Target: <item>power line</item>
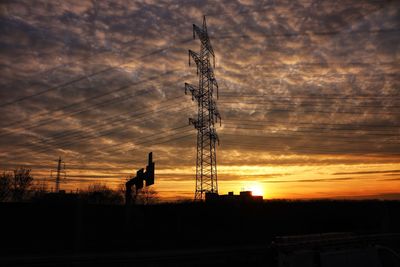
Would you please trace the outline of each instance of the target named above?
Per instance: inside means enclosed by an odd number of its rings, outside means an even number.
[[[123,122],[127,122],[144,116],[153,113],[157,113],[163,111],[167,108],[176,106],[181,103],[178,103],[170,105],[162,106],[157,109],[144,112],[133,112],[129,111],[114,115],[101,120],[101,124],[96,123],[87,125],[83,126],[85,127],[80,127],[79,130],[85,129],[90,131],[85,131],[86,134],[98,129],[103,129],[103,126],[110,126],[115,124],[118,126]],[[52,135],[51,134],[50,138],[60,138],[69,137],[73,136],[77,134],[75,130],[71,130]],[[178,96],[180,97],[171,98],[167,100],[160,102],[163,103],[169,101],[173,101],[183,97],[184,96]],[[128,117],[119,118],[123,115],[130,115]]]
[[[150,146],[158,145],[167,143],[184,139],[188,137],[192,137],[193,135],[192,133],[187,135],[180,136],[176,136],[176,133],[173,134],[152,140],[148,140],[143,142],[139,142],[134,145],[136,145],[140,146],[146,144]],[[85,165],[81,165],[80,164],[81,168],[77,168],[74,170],[86,170],[86,163]],[[186,125],[182,127],[173,128],[176,129],[181,128],[188,127],[188,125]],[[192,129],[190,129],[183,132],[182,133],[190,131],[192,131]],[[43,171],[47,168],[42,166],[42,167]],[[120,167],[118,168],[113,168],[116,169],[120,169],[125,167]],[[93,152],[99,151],[101,150],[93,150]],[[166,137],[171,137],[166,139],[165,140]],[[122,153],[126,153],[128,151],[126,151]],[[28,164],[26,165],[30,165],[32,164]],[[80,166],[76,166],[74,167],[78,167]],[[116,151],[115,148],[114,151]],[[17,165],[19,164],[14,164]],[[96,170],[98,169],[97,167]],[[109,169],[108,167],[107,170]]]
[[[58,144],[58,149],[67,147],[74,144],[80,143],[83,141],[88,140],[99,139],[97,138],[108,136],[117,133],[121,133],[127,130],[129,130],[129,128],[125,127],[122,125],[121,124],[122,129],[118,130],[114,128],[110,130],[102,132],[99,133],[94,136],[87,136],[83,135],[83,136],[79,138],[79,136],[76,138],[68,142],[63,142],[65,143]],[[142,122],[147,121],[149,121],[153,118],[149,118],[145,120],[142,120]],[[95,133],[97,131],[92,131],[92,133]],[[42,150],[42,152],[46,151],[47,150]]]
[[[391,34],[400,31],[400,29],[392,28],[394,29],[388,28],[387,29],[369,30],[355,30],[343,32],[344,31],[310,31],[298,33],[293,32],[281,33],[273,33],[275,32],[267,33],[254,33],[250,34],[230,35],[215,37],[212,39],[237,39],[241,38],[248,39],[252,39],[253,36],[269,38],[295,38],[301,36],[306,36],[315,35],[320,36],[339,35],[343,35],[366,34]]]
[[[379,112],[381,113],[373,112],[365,112],[367,111],[362,112],[342,111],[334,111],[314,110],[306,110],[286,109],[270,109],[257,107],[256,109],[246,108],[241,107],[239,108],[238,109],[237,105],[233,108],[236,110],[243,111],[249,111],[253,112],[257,111],[272,112],[284,112],[291,113],[289,112],[304,113],[311,113],[332,114],[344,114],[365,115],[396,115],[400,114],[400,112]],[[232,109],[232,106],[230,106],[226,109]],[[236,104],[239,104],[242,102],[236,102]],[[226,104],[222,102],[221,102],[221,104]]]
[[[286,139],[290,139],[304,137],[310,139],[309,137],[316,139],[320,138],[326,141],[337,141],[342,142],[344,143],[349,142],[353,144],[358,143],[363,143],[372,144],[377,142],[376,138],[372,138],[368,140],[359,140],[359,137],[355,138],[350,136],[331,136],[312,134],[312,132],[308,132],[305,135],[303,131],[301,134],[294,134],[296,133],[289,134],[285,134],[279,133],[279,135],[258,135],[240,134],[236,133],[226,132],[222,130],[223,135],[239,137],[255,138],[266,139],[264,138],[273,139],[279,139],[283,140]],[[399,144],[399,142],[398,141],[393,143],[380,141],[379,144]],[[298,140],[302,140],[300,139],[295,139]],[[397,137],[398,135],[394,136]],[[348,139],[350,140],[345,140]]]
[[[315,142],[305,144],[301,142],[286,143],[291,140],[288,140],[283,138],[281,139],[282,143],[277,142],[276,140],[272,140],[272,142],[261,142],[257,143],[253,142],[248,142],[251,140],[239,141],[235,140],[242,135],[232,134],[225,134],[226,142],[222,146],[228,144],[234,144],[238,147],[242,149],[248,147],[255,149],[260,149],[262,150],[266,148],[273,151],[284,152],[290,151],[291,149],[312,148],[316,151],[320,151],[322,152],[327,151],[340,153],[345,154],[344,150],[345,151],[349,150],[374,151],[379,151],[384,153],[391,156],[399,156],[398,149],[389,145],[384,147],[365,142],[356,143],[352,142],[353,146],[351,146],[346,142],[334,143],[334,147],[332,144],[333,142],[330,140],[326,140],[326,142]],[[362,144],[370,144],[367,146]],[[233,138],[233,140],[228,138],[229,137]],[[298,141],[304,141],[303,139]],[[394,151],[391,154],[390,151]]]
[[[319,127],[306,127],[301,126],[296,128],[305,129],[317,130],[330,131],[353,131],[382,132],[396,132],[396,130],[388,129],[380,129],[382,128],[376,129],[371,129],[353,128],[355,127],[349,128],[339,128]],[[279,128],[275,126],[270,124],[250,123],[244,123],[240,122],[240,126],[257,127],[268,127],[279,130],[280,131],[291,130],[286,128],[283,129],[282,126],[288,127],[284,124],[278,124]],[[238,125],[238,122],[229,122],[229,119],[226,123],[226,124],[231,125]],[[317,123],[313,123],[312,125],[316,125],[321,126],[321,125]]]
[[[307,103],[301,102],[303,103],[298,103],[282,100],[264,99],[265,100],[252,101],[250,102],[246,100],[238,102],[239,101],[230,101],[222,100],[219,102],[226,104],[237,104],[237,103],[249,105],[259,105],[272,104],[275,108],[276,106],[275,102],[278,102],[277,105],[283,105],[283,107],[291,106],[300,107],[298,108],[305,107],[318,107],[335,106],[335,108],[345,106],[343,102],[338,103],[334,102],[330,103]],[[384,110],[391,108],[400,108],[400,106],[386,105],[361,105],[354,103],[346,103],[350,105],[355,109],[360,108],[375,108],[386,109]],[[283,103],[278,103],[281,102]]]
[[[261,67],[264,68],[267,66],[269,67],[280,68],[293,68],[301,66],[316,66],[320,67],[327,66],[329,67],[333,65],[334,66],[349,66],[366,67],[370,67],[371,65],[380,66],[386,65],[387,66],[400,66],[399,62],[395,61],[379,62],[380,61],[370,62],[351,62],[345,61],[341,62],[337,61],[325,61],[321,62],[298,62],[290,64],[285,63],[281,62],[267,63],[259,63],[256,65],[253,64],[245,65],[244,68],[251,66],[253,67],[255,66],[259,68]],[[337,74],[335,73],[330,73],[326,74],[321,74],[327,76]],[[291,73],[291,75],[300,75],[296,73],[295,73]],[[348,73],[347,75],[348,75],[352,73]]]
[[[113,104],[120,101],[124,101],[128,100],[127,96],[131,96],[142,95],[139,93],[135,95],[126,95],[120,96],[112,100],[100,102],[90,106],[80,111],[73,111],[72,113],[78,114],[84,111],[89,110],[93,107],[97,107],[101,105]],[[124,86],[105,94],[98,95],[92,98],[80,101],[71,105],[66,106],[58,109],[53,112],[58,111],[69,108],[81,103],[85,103],[88,101],[107,95],[111,94],[113,92],[128,89],[128,86]],[[42,123],[37,121],[33,126],[27,128],[30,129],[35,128],[58,120],[52,119],[46,120]],[[285,96],[280,98],[310,98],[321,97],[319,96],[312,96],[308,97],[300,96]],[[257,95],[241,95],[238,97],[264,97],[264,95],[259,96]],[[241,103],[256,104],[261,104],[263,103],[251,102],[252,103],[245,102]],[[223,96],[230,97],[235,96],[235,95],[224,94]],[[23,121],[19,121],[8,125],[9,126],[16,124]],[[324,98],[327,99],[343,99],[341,98]],[[5,136],[11,133],[5,134],[0,134],[0,136]],[[233,103],[235,102],[222,101],[225,103]],[[391,95],[392,96],[384,96],[393,98],[395,96]],[[358,106],[356,107],[370,107],[368,106]],[[64,116],[67,114],[62,114],[58,116]],[[279,101],[287,101],[289,100],[277,100]],[[142,92],[146,94],[151,92]],[[141,82],[146,82],[146,80]],[[397,105],[393,107],[398,107]],[[305,106],[304,104],[301,106]],[[379,107],[381,106],[376,106]]]
[[[259,123],[263,122],[270,123],[289,124],[291,125],[295,124],[316,125],[337,126],[348,126],[350,125],[354,127],[356,126],[365,127],[373,127],[373,128],[377,127],[392,128],[396,127],[400,127],[400,124],[394,124],[396,125],[390,124],[377,124],[379,125],[373,124],[358,124],[360,123],[355,124],[352,122],[351,124],[347,123],[334,123],[314,122],[298,122],[288,121],[264,120],[266,119],[258,120],[234,119],[230,118],[225,121],[229,121],[246,122],[255,123]]]
[[[242,14],[254,13],[258,13],[267,11],[271,11],[275,13],[277,12],[274,8],[278,5],[274,0],[273,3],[267,3],[270,5],[267,7],[263,7],[257,6],[259,7],[253,7],[257,9],[255,9],[247,8],[249,9],[239,11],[237,12],[222,12],[206,13],[205,16],[208,17],[217,17],[219,18],[226,15],[235,16]],[[341,6],[336,3],[338,2],[327,2],[319,1],[301,2],[303,1],[293,2],[290,1],[286,2],[280,2],[286,6],[292,4],[302,5],[307,4],[318,6],[339,7]],[[373,1],[375,0],[371,0],[367,2],[369,3],[367,4],[375,4],[373,3],[379,4],[378,8],[371,12],[375,12],[381,9],[382,4],[385,4],[381,1],[379,0]],[[366,3],[356,1],[353,5],[359,4],[359,2],[362,6]],[[390,3],[389,1],[386,3]],[[371,13],[366,14],[367,15]],[[278,4],[279,7],[279,2]]]
[[[57,89],[64,87],[83,80],[109,71],[120,67],[135,60],[142,59],[146,57],[161,53],[171,48],[173,46],[169,45],[163,48],[158,49],[147,54],[141,56],[133,60],[122,63],[115,66],[106,68],[88,75],[82,76],[72,80],[56,86],[51,87],[31,95],[22,97],[2,104],[0,104],[0,108],[23,101],[30,98],[38,96]],[[267,37],[280,36],[306,35],[312,34],[317,35],[329,35],[363,33],[389,33],[399,31],[399,29],[379,29],[377,30],[356,30],[344,32],[342,31],[331,31],[321,32],[313,31],[315,32],[294,33],[272,34],[267,35]],[[217,37],[214,39],[239,38],[249,38],[249,35],[240,35],[238,36],[223,36]],[[190,41],[190,39],[185,40],[177,41],[177,44],[182,44]],[[260,9],[256,10],[250,11],[241,11],[244,12],[260,12]],[[266,34],[262,34],[262,36],[266,36]]]
[[[111,50],[99,50],[87,56],[85,56],[80,59],[75,59],[57,66],[49,68],[40,72],[39,72],[32,75],[36,77],[39,76],[48,75],[48,73],[52,72],[58,69],[64,68],[64,67],[72,65],[77,63],[78,62],[86,61],[89,59],[93,58],[98,55],[101,54],[111,52],[115,52]],[[132,42],[137,42],[137,40],[133,40],[133,41],[126,42],[122,45],[125,46],[117,53],[121,53],[124,50],[133,46]]]
[[[59,117],[63,118],[66,114],[67,115],[75,116],[87,111],[89,111],[93,109],[93,107],[97,107],[100,105],[107,104],[111,104],[110,103],[110,101],[108,101],[97,103],[96,104],[85,108],[80,110],[73,111],[69,113],[64,113],[54,117]],[[121,101],[130,100],[130,97],[134,96],[140,96],[145,95],[149,93],[151,93],[151,91],[146,90],[142,90],[135,94],[122,95],[124,96],[122,96],[117,98],[115,103],[117,103]],[[24,130],[29,129],[37,128],[38,127],[52,123],[59,120],[51,119],[45,119],[47,120],[40,121],[33,124],[27,127],[23,128]],[[118,117],[122,115],[128,114],[132,113],[132,111],[128,111],[126,112],[121,113],[111,116],[110,116],[106,119],[110,119]],[[13,133],[8,133],[10,134],[6,134],[0,135],[0,136],[12,134]],[[67,133],[65,132],[64,132],[60,134],[62,135]],[[112,104],[114,104],[114,102],[111,103]],[[179,98],[181,97],[176,97]]]
[[[51,87],[33,94],[27,96],[21,97],[11,101],[0,104],[0,108],[2,108],[22,101],[35,97],[42,95],[51,91],[53,91],[62,88],[92,77],[96,76],[100,74],[105,73],[110,71],[121,67],[126,64],[133,62],[133,61],[142,59],[151,56],[161,53],[171,48],[171,44],[163,48],[159,49],[158,49],[129,61],[124,62],[112,67],[108,67],[99,71],[92,73],[88,75],[81,76],[75,79],[66,82],[62,84]],[[185,39],[187,40],[182,40],[176,43],[179,44],[183,44],[188,42],[192,40],[190,39]]]
[[[159,79],[161,77],[169,75],[175,72],[175,70],[169,71],[160,75],[150,77],[146,79],[139,81],[130,83],[107,92],[96,95],[71,104],[69,104],[51,111],[46,111],[36,115],[35,115],[30,118],[35,118],[36,116],[40,116],[67,109],[77,106],[81,104],[85,104],[88,102],[105,96],[114,94],[114,93],[126,90],[133,86]],[[115,102],[128,100],[127,95],[124,95],[98,103],[93,104],[83,109],[76,111],[72,111],[69,113],[64,113],[57,116],[59,117],[63,117],[68,114],[79,113],[89,110],[102,105],[113,104],[115,100]],[[145,90],[143,89],[136,94],[138,95],[128,95],[130,96],[134,96],[151,93],[149,90]],[[21,120],[4,126],[2,127],[7,127],[22,123],[27,120]],[[57,115],[53,115],[52,119],[46,119],[49,121],[57,121],[53,119]],[[48,123],[44,122],[44,124]],[[34,122],[37,123],[39,122]],[[37,126],[32,126],[35,127]]]
[[[306,136],[316,136],[311,133],[329,133],[330,132],[323,131],[319,131],[315,129],[305,130],[299,130],[281,129],[278,131],[265,131],[265,129],[259,128],[261,127],[256,125],[252,127],[251,127],[240,125],[238,126],[227,126],[222,129],[240,129],[255,130],[262,131],[267,134],[272,133],[282,134],[281,135],[279,135],[283,137],[286,136],[285,132],[298,133],[310,133],[312,134]],[[338,133],[335,133],[336,135],[318,135],[318,136],[322,136],[325,138],[335,138],[333,137],[341,138],[345,138],[354,139],[367,136],[395,137],[399,137],[399,134],[379,133],[357,133],[354,132],[350,133],[340,133],[343,134],[348,134],[346,135],[337,135]]]
[[[95,127],[84,127],[91,130],[83,132],[63,132],[49,137],[52,138],[58,138],[57,140],[50,140],[55,143],[61,144],[59,138],[63,139],[66,137],[68,141],[68,139],[72,139],[68,144],[75,144],[74,139],[76,139],[79,143],[86,139],[90,140],[96,138],[107,136],[116,133],[120,133],[128,129],[124,123],[134,120],[137,120],[149,114],[155,114],[165,110],[166,109],[176,106],[181,103],[169,104],[171,105],[162,106],[157,109],[145,112],[137,113],[132,114],[133,116],[113,120],[113,117],[118,117],[121,115],[112,116],[106,119],[102,124],[98,125],[92,125]],[[39,142],[22,144],[21,146],[30,146],[40,144],[48,144],[48,140],[40,140]],[[113,128],[109,128],[104,131],[100,131],[104,125],[111,126],[124,127],[120,130]],[[142,121],[142,122],[151,120],[153,118],[148,118]],[[93,137],[89,136],[91,134],[97,134]],[[180,108],[184,108],[186,106],[180,106]]]
[[[294,144],[291,146],[275,146],[272,144],[267,144],[263,143],[257,144],[248,144],[241,142],[237,142],[228,140],[222,144],[222,147],[234,149],[239,149],[243,152],[245,148],[253,150],[261,150],[267,153],[272,152],[278,153],[282,155],[286,154],[286,155],[303,153],[304,154],[319,154],[350,155],[358,155],[364,157],[382,158],[393,157],[399,157],[400,154],[395,152],[391,153],[387,151],[372,148],[371,146],[365,146],[361,148],[346,147],[347,151],[343,149],[339,150],[336,149],[331,146],[322,146],[319,142],[317,147],[315,147],[304,145],[298,145]]]
[[[140,142],[134,143],[134,145],[139,145],[148,144],[152,142],[161,140],[168,137],[176,137],[176,133],[171,133],[173,134],[170,134],[153,139]],[[170,129],[169,129],[165,131],[159,132],[155,134],[150,135],[146,137],[144,137],[145,139],[151,137],[153,137],[160,134],[168,133],[174,130],[181,129],[188,127],[190,126],[188,125],[185,125]],[[111,150],[106,149],[102,149],[102,151],[106,151],[111,152],[118,151],[121,149],[114,149],[117,147],[126,145],[132,142],[121,142],[123,143],[115,144],[113,145]],[[101,151],[98,149],[92,149],[94,150],[84,151],[80,153],[85,153],[87,154],[92,153],[97,151]],[[181,132],[181,133],[185,133],[191,131],[192,131],[192,129],[188,129],[186,130]],[[131,149],[127,151],[131,151],[134,149]],[[140,138],[141,141],[144,138]],[[166,140],[161,141],[162,142]]]
[[[160,131],[156,133],[146,136],[142,137],[138,137],[138,138],[134,140],[140,141],[134,144],[136,145],[140,145],[162,140],[168,137],[176,135],[176,133],[164,135],[164,134],[172,132],[184,128],[189,127],[188,125],[185,125],[181,126],[165,130],[166,131]],[[112,145],[110,152],[121,150],[118,147],[126,145],[131,143],[133,141],[130,141],[126,142],[122,142],[115,144]],[[102,152],[106,151],[111,148],[102,149],[96,148],[95,149],[79,151],[80,154],[84,154],[83,153],[87,154],[95,152]],[[47,155],[49,153],[47,149],[46,150],[31,152],[30,156],[31,158],[36,155],[38,155],[47,151]],[[55,149],[60,149],[61,147],[60,146]],[[156,136],[161,135],[160,138]],[[183,132],[188,132],[188,130],[187,130]],[[155,138],[152,137],[157,137]]]
[[[69,146],[86,141],[92,140],[111,135],[117,133],[121,133],[125,131],[130,129],[126,127],[121,123],[119,123],[120,127],[124,128],[120,129],[111,128],[105,131],[101,131],[93,130],[88,133],[91,134],[97,134],[93,136],[88,135],[86,132],[77,136],[72,138],[71,140],[62,142],[58,141],[54,141],[54,142],[49,144],[42,142],[42,144],[39,142],[34,143],[30,143],[30,145],[33,149],[35,145],[44,145],[47,146],[39,150],[36,150],[36,154],[44,153],[44,152],[48,151],[48,146],[53,149],[57,149],[66,148]],[[131,120],[137,120],[144,116],[142,114],[138,114],[138,116],[131,118],[127,118],[124,122]],[[146,112],[146,114],[153,113],[162,111],[167,108],[170,108],[171,105],[160,109],[155,110],[157,111]],[[149,121],[153,119],[151,117],[141,121],[142,122]],[[58,144],[56,148],[53,147],[54,144]],[[23,147],[22,150],[26,149],[26,147]],[[179,107],[183,108],[184,106]],[[175,105],[177,104],[172,104]]]
[[[387,98],[390,100],[394,98],[400,98],[400,94],[384,94],[380,95],[364,94],[357,95],[341,94],[328,94],[321,92],[317,95],[313,94],[309,94],[309,92],[303,92],[308,94],[306,95],[290,95],[271,93],[273,94],[244,94],[240,92],[229,92],[220,94],[223,97],[233,97],[238,98],[236,97],[251,98],[268,98],[272,100],[277,101],[277,99],[284,99],[279,101],[289,101],[285,99],[306,99],[311,100],[309,99],[326,100],[351,100],[358,99],[371,101],[375,100],[381,100]]]

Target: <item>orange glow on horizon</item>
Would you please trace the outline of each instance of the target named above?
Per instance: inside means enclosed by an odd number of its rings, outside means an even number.
[[[298,165],[290,166],[272,165],[266,166],[258,165],[252,166],[248,165],[240,166],[221,166],[219,174],[219,194],[225,194],[231,191],[237,194],[241,191],[251,191],[254,196],[261,196],[265,199],[302,199],[325,198],[360,198],[364,197],[398,193],[400,186],[399,172],[397,164],[368,164],[348,165],[342,164],[320,165]],[[192,199],[194,195],[195,178],[194,177],[193,168],[189,167],[176,169],[162,169],[156,169],[156,182],[152,189],[157,190],[160,200],[172,201],[182,199]],[[107,178],[98,179],[106,173],[91,172],[75,173],[71,171],[65,182],[61,184],[62,189],[68,191],[85,190],[90,184],[103,183],[114,189],[119,189],[126,181],[127,174],[122,174]],[[54,181],[46,179],[49,190],[54,187]],[[33,176],[40,181],[41,174],[37,173]],[[128,173],[132,171],[125,169],[123,173]],[[73,178],[78,176],[82,174],[82,178]]]

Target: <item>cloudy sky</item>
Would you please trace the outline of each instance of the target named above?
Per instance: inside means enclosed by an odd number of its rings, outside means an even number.
[[[400,1],[334,1],[274,1],[242,0],[121,1],[29,1],[0,1],[0,168],[5,171],[20,166],[31,167],[36,179],[46,179],[51,187],[50,171],[55,168],[59,155],[66,161],[67,179],[60,186],[64,189],[86,188],[90,184],[102,182],[116,188],[138,169],[145,166],[148,152],[153,151],[156,168],[156,189],[163,200],[194,197],[196,132],[188,123],[188,118],[196,115],[196,105],[184,92],[184,82],[197,83],[196,69],[188,66],[188,49],[199,50],[199,39],[192,40],[192,23],[201,25],[202,16],[206,14],[209,33],[216,56],[215,75],[220,86],[218,103],[223,125],[216,128],[221,142],[217,150],[219,193],[244,190],[261,191],[265,198],[304,198],[390,196],[399,193],[400,183]]]

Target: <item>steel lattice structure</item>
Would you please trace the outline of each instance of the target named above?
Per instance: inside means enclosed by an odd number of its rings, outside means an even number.
[[[65,174],[64,175],[64,178],[66,178],[65,166],[65,162],[61,159],[61,155],[58,160],[57,170],[56,171],[55,188],[55,192],[58,193],[59,193],[60,189],[61,173]],[[53,170],[51,170],[51,178],[53,175]],[[61,165],[63,162],[63,166]]]
[[[208,36],[205,15],[203,19],[203,24],[201,28],[193,24],[193,38],[198,37],[201,42],[200,54],[189,49],[189,67],[191,63],[192,58],[197,65],[197,74],[199,78],[199,84],[196,86],[185,83],[185,94],[190,92],[193,100],[197,100],[198,108],[197,119],[189,118],[189,124],[193,124],[197,132],[197,148],[196,171],[196,179],[195,200],[202,200],[206,193],[218,193],[217,174],[216,147],[216,142],[219,141],[214,124],[219,120],[221,124],[221,117],[219,113],[213,95],[215,89],[218,97],[218,85],[214,75],[213,69],[211,65],[210,58],[212,57],[215,68],[215,55]]]

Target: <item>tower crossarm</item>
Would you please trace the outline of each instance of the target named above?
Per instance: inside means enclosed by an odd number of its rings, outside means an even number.
[[[192,125],[196,128],[194,129],[199,129],[203,128],[204,125],[199,121],[197,119],[189,118],[189,125]]]
[[[189,50],[189,67],[191,64],[191,59],[190,61],[191,57],[195,62],[197,67],[197,74],[199,74],[199,71],[201,67],[202,62],[200,56],[195,52],[191,50]]]
[[[197,25],[193,24],[193,39],[195,39],[196,34],[204,46],[214,58],[214,55],[215,57],[213,49],[211,45],[207,31],[207,28],[205,24],[205,19],[204,17],[203,28],[198,27]]]
[[[200,97],[201,97],[198,87],[195,86],[188,83],[185,83],[185,94],[187,94],[188,90],[191,94],[193,102],[195,98],[197,100],[199,105],[200,105]]]

